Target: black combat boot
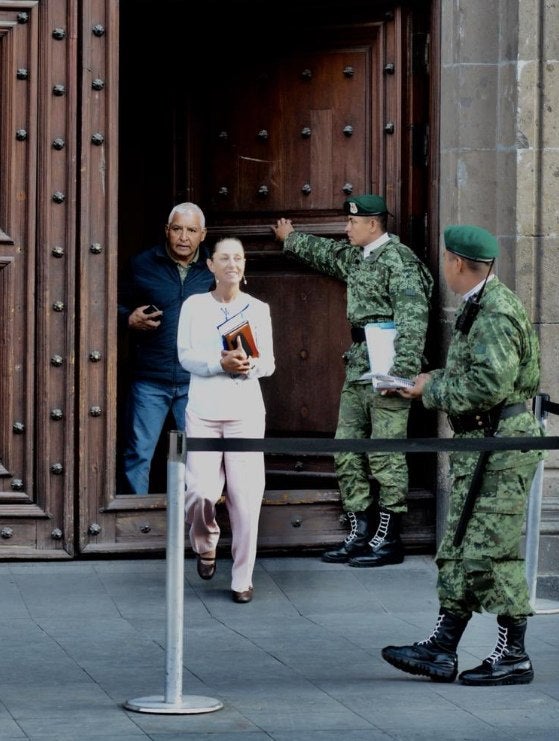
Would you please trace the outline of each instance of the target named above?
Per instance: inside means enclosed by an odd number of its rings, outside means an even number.
[[[402,563],[404,559],[404,549],[400,537],[400,515],[381,509],[379,513],[379,523],[375,534],[368,544],[362,555],[352,557],[349,561],[349,565],[355,567],[374,567]]]
[[[341,545],[337,549],[325,552],[322,556],[323,561],[331,563],[345,563],[352,557],[362,553],[366,550],[370,536],[369,531],[369,520],[368,511],[363,512],[347,512],[347,516],[350,524],[350,532]]]
[[[382,656],[388,663],[401,670],[410,674],[426,676],[436,682],[452,682],[456,678],[458,663],[456,650],[469,619],[461,618],[441,608],[436,625],[430,636],[426,639],[408,646],[388,646],[382,649]]]
[[[458,678],[463,684],[477,686],[494,686],[524,684],[532,682],[534,675],[533,667],[524,647],[524,638],[527,624],[526,618],[515,618],[504,616],[498,616],[498,638],[495,648],[491,654],[483,660],[481,665],[461,673]]]

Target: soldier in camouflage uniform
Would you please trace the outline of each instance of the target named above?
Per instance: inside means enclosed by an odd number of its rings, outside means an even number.
[[[433,282],[431,275],[412,250],[386,231],[388,213],[384,199],[376,194],[347,198],[343,208],[347,215],[346,240],[339,241],[296,232],[288,219],[280,219],[273,229],[278,239],[284,242],[284,251],[327,275],[343,280],[347,285],[347,316],[352,326],[352,344],[344,355],[346,370],[340,401],[336,439],[406,438],[410,403],[396,394],[388,395],[373,389],[371,381],[360,381],[360,377],[370,370],[364,327],[369,323],[394,322],[397,331],[393,364],[390,373],[407,377],[414,376],[420,371],[425,344]],[[373,567],[403,562],[404,554],[400,533],[400,518],[407,510],[408,473],[405,455],[390,453],[344,453],[335,455],[335,465],[341,493],[342,504],[351,526],[349,535],[339,547],[323,554],[323,561],[349,564],[356,567]],[[371,489],[369,474],[379,483],[378,515]]]
[[[535,470],[544,453],[538,450],[490,452],[462,542],[454,537],[479,454],[455,452],[451,456],[452,487],[446,531],[437,553],[439,614],[435,628],[427,639],[409,646],[387,646],[382,651],[383,659],[407,673],[427,676],[435,681],[452,682],[457,676],[457,645],[473,612],[486,611],[497,615],[498,637],[495,649],[479,666],[458,675],[463,684],[491,686],[530,683],[534,677],[533,668],[523,645],[528,616],[532,613],[521,550],[521,542],[526,504]],[[539,437],[544,433],[526,403],[538,392],[540,369],[539,343],[521,300],[492,273],[493,263],[498,254],[498,241],[486,230],[473,226],[450,226],[445,231],[445,279],[450,289],[463,295],[465,300],[459,310],[444,369],[417,376],[414,388],[399,392],[407,398],[422,398],[424,406],[446,412],[456,437],[482,438],[497,427],[496,435],[510,437]]]

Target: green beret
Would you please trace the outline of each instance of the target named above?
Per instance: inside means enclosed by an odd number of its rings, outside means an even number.
[[[344,203],[344,212],[347,214],[362,216],[369,216],[378,215],[384,213],[389,213],[383,197],[379,195],[362,195],[348,198]]]
[[[480,227],[473,225],[450,225],[444,231],[444,236],[445,246],[447,250],[464,258],[476,261],[487,262],[491,261],[498,257],[499,253],[499,245],[497,239],[488,231]]]

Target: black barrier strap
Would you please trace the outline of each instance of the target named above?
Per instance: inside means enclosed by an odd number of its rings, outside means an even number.
[[[194,437],[186,438],[186,451],[255,451],[273,453],[290,453],[329,454],[343,452],[408,452],[412,453],[464,451],[469,452],[488,450],[520,450],[524,451],[546,449],[554,450],[559,448],[559,437],[531,437],[451,438],[381,439],[340,439],[308,438],[200,438]]]
[[[544,399],[542,403],[542,411],[546,412],[550,412],[553,414],[559,415],[559,403],[549,401],[549,399]]]

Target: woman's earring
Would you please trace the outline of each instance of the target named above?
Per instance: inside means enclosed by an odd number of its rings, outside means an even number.
[[[245,276],[243,274],[243,284],[246,285],[247,285],[247,281]]]

